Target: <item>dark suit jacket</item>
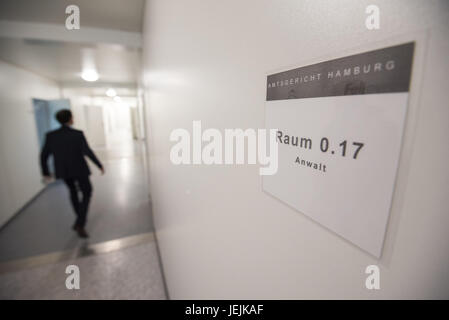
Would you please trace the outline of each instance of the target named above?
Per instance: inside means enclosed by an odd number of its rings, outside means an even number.
[[[44,145],[41,152],[41,166],[43,175],[49,175],[49,171],[47,161],[51,153],[54,157],[55,177],[61,179],[81,177],[90,175],[90,170],[84,157],[85,156],[89,157],[100,169],[102,165],[90,148],[86,140],[82,131],[73,129],[68,126],[63,125],[61,128],[47,133]]]

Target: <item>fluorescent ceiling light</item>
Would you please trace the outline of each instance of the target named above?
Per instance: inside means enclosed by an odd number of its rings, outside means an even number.
[[[110,88],[106,91],[106,95],[109,97],[115,97],[116,95],[116,91],[114,89]]]
[[[92,69],[87,69],[83,71],[81,75],[82,79],[89,82],[97,81],[99,77],[99,76],[96,70]]]

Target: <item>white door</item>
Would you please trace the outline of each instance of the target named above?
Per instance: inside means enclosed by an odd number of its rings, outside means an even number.
[[[99,106],[85,106],[85,111],[87,123],[87,136],[90,147],[101,147],[106,145],[106,141],[105,134],[103,118],[103,107]]]

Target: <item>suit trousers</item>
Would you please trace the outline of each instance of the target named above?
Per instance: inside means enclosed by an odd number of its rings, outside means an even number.
[[[70,193],[70,198],[72,205],[77,217],[75,225],[79,227],[84,227],[86,223],[89,204],[92,194],[92,186],[90,181],[89,176],[84,176],[80,177],[74,178],[69,178],[63,179],[68,188]],[[81,190],[82,198],[79,197],[79,192]]]

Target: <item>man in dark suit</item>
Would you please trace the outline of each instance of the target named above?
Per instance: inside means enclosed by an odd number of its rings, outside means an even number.
[[[77,232],[80,237],[84,238],[88,237],[85,227],[89,203],[92,193],[92,186],[89,177],[91,172],[84,157],[85,155],[92,160],[104,175],[104,168],[93,152],[90,148],[82,131],[76,130],[70,127],[73,123],[73,118],[70,110],[61,110],[56,113],[56,118],[61,125],[61,128],[47,133],[44,145],[41,152],[41,163],[42,173],[46,181],[51,179],[47,161],[49,156],[53,154],[55,174],[56,179],[63,179],[69,189],[71,202],[74,210],[77,216],[73,229]],[[82,194],[82,199],[79,200],[78,187]]]

